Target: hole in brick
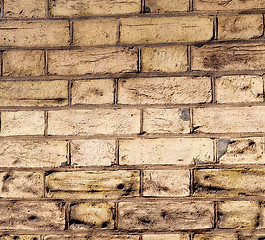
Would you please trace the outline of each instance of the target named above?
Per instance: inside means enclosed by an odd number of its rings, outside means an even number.
[[[144,12],[147,13],[151,13],[151,11],[150,7],[146,6],[145,5]]]
[[[33,221],[39,220],[38,219],[38,217],[34,215],[32,215],[28,217],[28,220]]]
[[[125,186],[123,185],[125,184],[120,184],[116,187],[120,190],[123,190]]]

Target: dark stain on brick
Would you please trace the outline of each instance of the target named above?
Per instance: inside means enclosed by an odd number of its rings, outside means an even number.
[[[230,139],[228,138],[220,138],[219,140],[218,138],[217,145],[217,161],[219,161],[219,160],[227,151],[228,146],[230,142]]]
[[[190,109],[189,108],[185,108],[181,110],[180,118],[184,121],[190,121]]]

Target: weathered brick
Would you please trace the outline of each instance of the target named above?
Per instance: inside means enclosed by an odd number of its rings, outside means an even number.
[[[44,135],[44,112],[40,111],[18,111],[16,112],[1,112],[1,136],[22,135]]]
[[[262,106],[253,106],[251,107],[237,107],[233,108],[229,107],[223,108],[201,108],[193,109],[193,124],[196,132],[219,133],[229,133],[252,132],[250,133],[257,132],[265,132],[265,123],[263,115],[265,108]]]
[[[162,77],[158,78],[143,78],[127,79],[123,79],[119,81],[118,93],[118,102],[122,104],[178,104],[199,103],[210,102],[212,98],[211,93],[211,82],[210,78],[206,77]]]
[[[194,9],[197,10],[203,10],[207,11],[208,10],[212,10],[216,11],[223,10],[227,11],[228,10],[244,10],[261,9],[265,9],[265,2],[262,0],[247,0],[243,1],[239,0],[231,0],[227,1],[219,0],[195,0],[194,3]]]
[[[48,57],[49,73],[57,75],[73,75],[113,73],[137,72],[138,68],[138,54],[137,49],[119,48],[105,48],[103,49],[75,50],[63,50],[51,51],[48,53]]]
[[[4,235],[0,235],[0,240],[39,240],[41,239],[39,235],[12,235],[2,234]]]
[[[145,0],[145,11],[155,13],[171,12],[180,11],[188,11],[189,9],[189,1],[187,0],[180,0],[177,2],[176,2],[173,0]]]
[[[58,167],[61,165],[66,165],[67,157],[67,141],[39,140],[3,140],[3,138],[0,142],[0,167]]]
[[[152,234],[148,235],[150,234],[146,235],[143,235],[142,238],[144,240],[189,240],[189,235],[187,234],[162,234],[156,235]]]
[[[49,111],[48,116],[48,134],[53,135],[86,135],[109,134],[135,134],[140,132],[140,111],[136,109],[97,109],[93,110],[71,110]]]
[[[32,1],[24,0],[5,0],[4,5],[4,17],[11,18],[38,18],[45,17],[46,4],[46,0],[30,0]]]
[[[158,109],[148,108],[150,109],[145,109],[143,113],[143,131],[149,133],[190,133],[190,110],[186,108],[182,109],[178,108],[170,109]]]
[[[222,164],[264,164],[265,160],[264,149],[264,139],[259,137],[256,137],[252,138],[231,138],[233,139],[226,138],[222,138],[218,139],[217,144],[217,160]]]
[[[140,230],[163,231],[169,231],[185,229],[205,229],[213,227],[213,216],[214,218],[213,204],[209,202],[169,202],[162,201],[158,202],[125,202],[119,203],[118,211],[119,213],[119,220],[118,225],[120,229],[125,230]]]
[[[257,195],[264,195],[264,191],[265,185],[264,183],[265,169],[237,169],[202,169],[194,171],[194,196],[201,196],[205,197],[210,196],[234,196]]]
[[[56,202],[37,202],[13,201],[9,202],[1,201],[0,204],[0,229],[19,230],[63,230],[65,226],[65,213],[64,215],[65,210],[62,203]]]
[[[5,51],[3,54],[3,76],[27,76],[34,75],[38,76],[40,75],[44,75],[45,71],[44,52],[42,51],[35,50],[31,51]]]
[[[60,81],[17,81],[16,82],[10,81],[4,81],[0,82],[0,105],[3,106],[58,106],[67,105],[68,101],[68,81]]]
[[[56,172],[46,176],[46,196],[53,198],[84,198],[82,199],[89,198],[93,199],[98,198],[115,198],[126,197],[139,196],[140,180],[140,175],[139,171],[125,171],[121,170],[119,171],[85,171],[63,172]]]
[[[51,8],[50,12],[51,16],[65,16],[70,17],[77,16],[82,17],[82,16],[105,15],[121,14],[134,13],[140,13],[141,7],[141,0],[132,0],[128,1],[120,0],[115,1],[109,0],[100,1],[94,0],[85,0],[81,1],[69,0],[61,0],[53,1],[55,0],[50,0],[50,8]]]
[[[242,229],[240,228],[247,229],[253,229],[257,227],[257,224],[259,212],[259,206],[258,202],[252,201],[228,201],[224,202],[220,202],[218,203],[217,212],[218,217],[217,222],[219,228],[223,228]]]
[[[16,198],[25,198],[42,197],[43,193],[43,173],[38,172],[26,172],[10,171],[8,172],[1,172],[0,175],[0,197],[7,198],[5,197],[11,198],[9,197]]]
[[[74,29],[73,34],[73,39],[74,45],[84,46],[105,45],[112,44],[116,44],[117,40],[118,23],[118,19],[111,19],[107,18],[109,19],[98,19],[74,21],[73,26]]]
[[[187,47],[185,46],[166,46],[164,47],[154,47],[142,48],[141,51],[141,70],[144,72],[184,72],[188,70],[187,53]]]
[[[92,240],[139,240],[139,236],[131,235],[95,235],[97,234],[89,235],[80,235],[74,234],[76,235],[52,235],[46,236],[45,235],[44,240],[89,240],[87,239]]]
[[[124,140],[120,140],[119,153],[119,163],[122,165],[154,164],[168,164],[185,165],[197,163],[211,163],[213,160],[213,143],[211,139],[195,138],[194,139],[188,138],[161,138],[157,139],[144,139]]]
[[[183,16],[179,16],[177,17],[163,17],[155,18],[147,17],[127,18],[121,19],[120,35],[120,39],[121,43],[148,43],[171,42],[184,42],[205,41],[210,40],[213,36],[213,17]]]
[[[260,76],[244,75],[240,75],[238,76],[224,76],[216,78],[216,99],[218,103],[227,103],[248,102],[263,102],[263,78]]]
[[[115,140],[98,140],[95,139],[91,140],[73,140],[71,144],[71,164],[75,166],[107,166],[112,165],[115,161]]]
[[[260,14],[256,14],[254,15],[240,15],[226,16],[224,15],[218,16],[218,39],[223,40],[244,39],[248,39],[257,38],[263,35],[263,16]]]
[[[39,47],[50,46],[48,47],[57,46],[65,46],[69,45],[70,36],[69,33],[69,25],[68,21],[0,21],[0,46],[5,46],[28,47]]]
[[[143,174],[143,196],[158,196],[162,197],[167,196],[171,197],[178,196],[188,196],[189,194],[190,176],[189,170],[145,170]]]
[[[89,229],[93,228],[100,229],[113,229],[114,227],[114,204],[112,203],[82,203],[78,204],[75,204],[71,206],[70,213],[70,229]]]
[[[260,216],[260,220],[259,225],[257,224],[259,227],[259,228],[264,229],[265,227],[265,209],[264,202],[263,202],[260,207],[261,207]],[[257,240],[259,240],[258,238]]]
[[[264,69],[265,53],[265,44],[225,44],[223,45],[205,45],[201,47],[192,47],[191,51],[192,61],[192,70],[217,71],[231,71],[229,70],[238,71]]]
[[[195,240],[229,240],[227,239],[232,240],[238,240],[238,236],[237,234],[229,233],[231,234],[227,233],[214,234],[210,233],[208,234],[195,234],[193,238]]]
[[[111,79],[94,79],[96,80],[78,81],[74,81],[72,85],[72,103],[73,105],[78,104],[113,104],[114,98],[114,81]]]

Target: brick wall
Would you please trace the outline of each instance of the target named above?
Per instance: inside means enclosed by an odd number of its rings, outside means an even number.
[[[42,0],[1,0],[0,41],[0,61],[1,65],[0,98],[1,125],[0,138],[0,240],[225,240],[265,240],[265,155],[264,151],[265,114],[264,93],[265,49],[264,26],[265,0]]]

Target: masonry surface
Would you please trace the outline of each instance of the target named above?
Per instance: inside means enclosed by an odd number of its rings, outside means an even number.
[[[264,97],[265,47],[264,24],[265,0],[1,0],[0,33],[0,240],[264,240],[265,236],[265,111]]]

